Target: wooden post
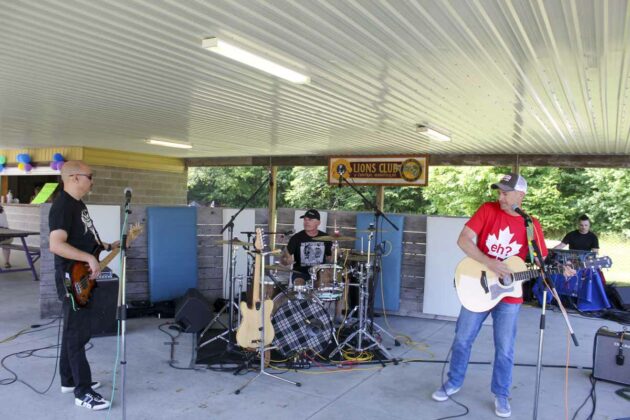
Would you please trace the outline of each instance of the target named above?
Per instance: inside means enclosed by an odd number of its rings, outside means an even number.
[[[271,166],[270,168],[271,180],[270,178],[269,199],[268,228],[270,232],[275,232],[277,227],[277,208],[276,210],[277,202],[276,198],[277,196],[277,172],[278,166]],[[270,235],[270,245],[271,249],[275,249],[276,235]]]
[[[376,186],[376,204],[381,211],[384,211],[384,201],[385,197],[384,190],[385,186]]]
[[[515,161],[512,166],[512,172],[515,173],[520,174],[520,166],[519,155],[517,154],[515,158]]]

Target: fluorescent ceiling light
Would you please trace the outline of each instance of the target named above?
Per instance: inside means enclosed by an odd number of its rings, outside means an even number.
[[[418,124],[416,127],[416,131],[428,137],[433,140],[444,142],[447,142],[451,140],[450,136],[446,135],[435,130],[422,124]]]
[[[310,77],[292,70],[249,52],[230,44],[215,37],[211,38],[202,39],[202,47],[211,51],[247,65],[297,84],[305,84],[310,82]]]
[[[164,139],[152,138],[146,140],[146,143],[153,145],[157,145],[162,146],[175,148],[190,149],[192,148],[192,144],[185,142],[181,142]]]

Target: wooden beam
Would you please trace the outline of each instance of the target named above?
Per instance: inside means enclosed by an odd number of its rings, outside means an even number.
[[[630,155],[562,155],[532,154],[528,155],[518,154],[436,154],[429,157],[429,166],[506,166],[510,168],[520,168],[528,166],[547,167],[582,168],[596,167],[605,168],[630,168]],[[328,156],[258,156],[256,157],[227,157],[193,158],[186,159],[186,166],[270,166],[328,166]]]
[[[384,208],[385,190],[384,192],[385,187],[383,186],[376,186],[376,204],[379,209],[383,210]]]

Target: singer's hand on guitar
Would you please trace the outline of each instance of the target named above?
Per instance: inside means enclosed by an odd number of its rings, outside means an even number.
[[[512,272],[507,265],[503,262],[499,260],[493,259],[490,258],[486,265],[488,268],[500,277],[504,277],[509,275],[513,273]]]

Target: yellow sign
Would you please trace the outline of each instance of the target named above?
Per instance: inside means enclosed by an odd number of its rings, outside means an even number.
[[[343,176],[342,186],[348,180],[354,184],[365,185],[408,186],[426,186],[428,181],[428,155],[386,155],[382,156],[354,156],[330,157],[328,164],[328,184],[338,184]]]
[[[58,185],[58,183],[45,183],[41,190],[40,191],[37,195],[31,202],[31,204],[40,204],[45,203],[48,199],[54,192]]]

